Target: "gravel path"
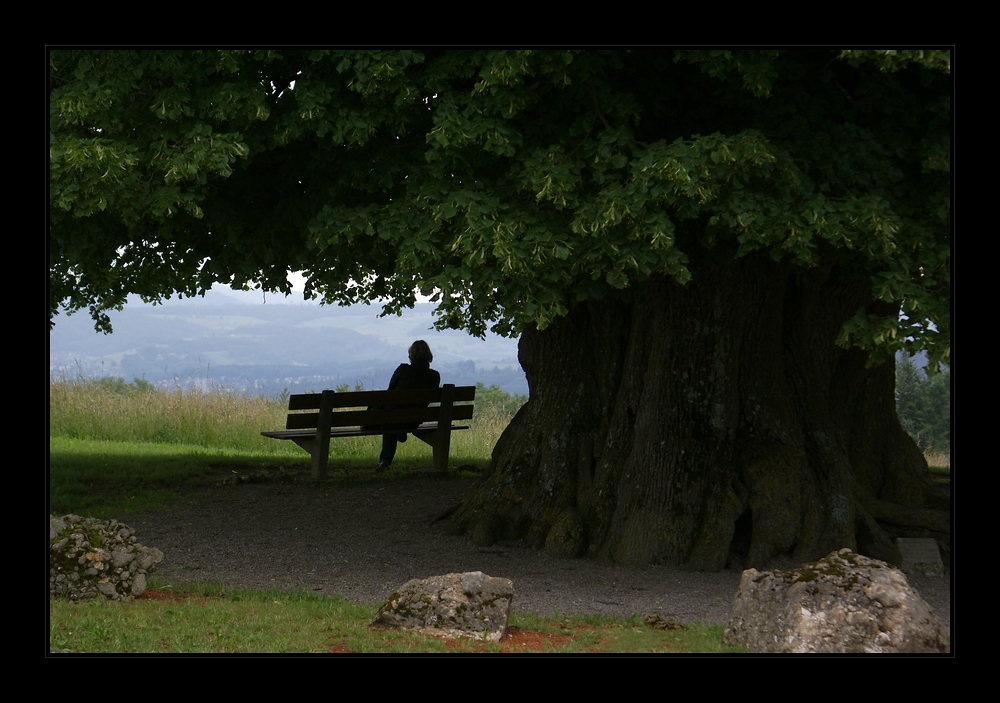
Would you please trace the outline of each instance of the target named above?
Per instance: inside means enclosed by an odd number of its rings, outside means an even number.
[[[684,622],[725,623],[740,577],[740,572],[692,573],[664,567],[631,568],[603,567],[584,559],[555,558],[513,543],[479,549],[466,538],[445,535],[442,527],[431,523],[431,517],[460,502],[474,479],[418,477],[345,485],[263,483],[215,487],[199,500],[163,511],[152,511],[125,518],[141,543],[161,549],[166,555],[156,575],[172,582],[221,581],[232,587],[304,590],[379,605],[391,591],[409,579],[453,572],[475,571],[510,578],[515,586],[514,608],[539,613],[632,615],[659,612]],[[948,578],[918,578],[911,581],[950,631],[950,584]]]

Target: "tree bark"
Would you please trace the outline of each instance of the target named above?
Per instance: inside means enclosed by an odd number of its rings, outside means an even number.
[[[588,556],[621,565],[668,564],[699,570],[763,566],[776,555],[809,561],[844,546],[897,564],[900,558],[891,537],[941,522],[929,517],[923,525],[881,525],[863,505],[897,505],[910,522],[920,523],[932,485],[927,465],[915,444],[900,428],[895,412],[893,363],[867,368],[865,352],[838,348],[834,342],[841,325],[861,306],[875,312],[864,272],[839,264],[796,271],[759,256],[725,260],[708,255],[693,268],[694,280],[685,286],[661,279],[634,291],[630,299],[582,303],[543,331],[526,329],[519,344],[519,359],[528,379],[529,398],[497,443],[483,482],[454,516],[453,529],[482,545],[515,538],[564,556]]]

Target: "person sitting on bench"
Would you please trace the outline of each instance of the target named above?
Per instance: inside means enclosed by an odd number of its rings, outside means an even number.
[[[401,364],[395,371],[386,390],[397,390],[428,388],[438,388],[440,384],[440,373],[430,368],[433,356],[428,344],[422,340],[417,340],[408,349],[409,364]],[[382,449],[376,471],[382,471],[390,466],[395,456],[398,441],[406,442],[407,437],[406,432],[400,433],[388,433],[383,435]],[[392,426],[391,429],[414,429],[417,425],[409,426]]]

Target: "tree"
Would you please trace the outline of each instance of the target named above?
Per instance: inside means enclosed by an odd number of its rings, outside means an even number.
[[[195,295],[217,282],[288,292],[287,271],[305,271],[308,293],[332,302],[380,301],[388,315],[414,303],[415,290],[435,297],[441,326],[516,335],[531,394],[499,441],[483,484],[455,515],[454,528],[482,543],[517,537],[553,551],[625,564],[666,563],[716,570],[732,559],[755,565],[783,552],[806,559],[843,545],[895,561],[891,535],[948,528],[932,501],[926,463],[894,415],[892,353],[926,349],[932,367],[950,362],[950,54],[945,51],[431,51],[55,51],[50,58],[51,159],[50,314],[88,308],[101,329],[130,292],[153,301],[172,293]]]
[[[922,451],[950,451],[950,371],[946,370],[929,377],[915,365],[910,357],[904,356],[897,362],[895,392],[897,411],[902,428],[912,437]]]

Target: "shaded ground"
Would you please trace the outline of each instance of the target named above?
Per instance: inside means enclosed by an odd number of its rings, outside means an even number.
[[[415,477],[349,485],[264,483],[217,486],[197,501],[167,510],[132,515],[123,520],[136,529],[138,542],[161,549],[166,556],[156,575],[173,583],[220,581],[231,587],[307,590],[377,605],[406,580],[452,572],[477,571],[511,579],[516,587],[513,608],[543,614],[605,614],[627,616],[657,612],[681,622],[725,623],[741,572],[693,573],[662,567],[632,568],[602,567],[588,560],[556,558],[510,543],[480,549],[465,538],[445,535],[441,524],[432,524],[431,518],[460,501],[474,479]],[[950,579],[918,577],[910,580],[950,631]]]

